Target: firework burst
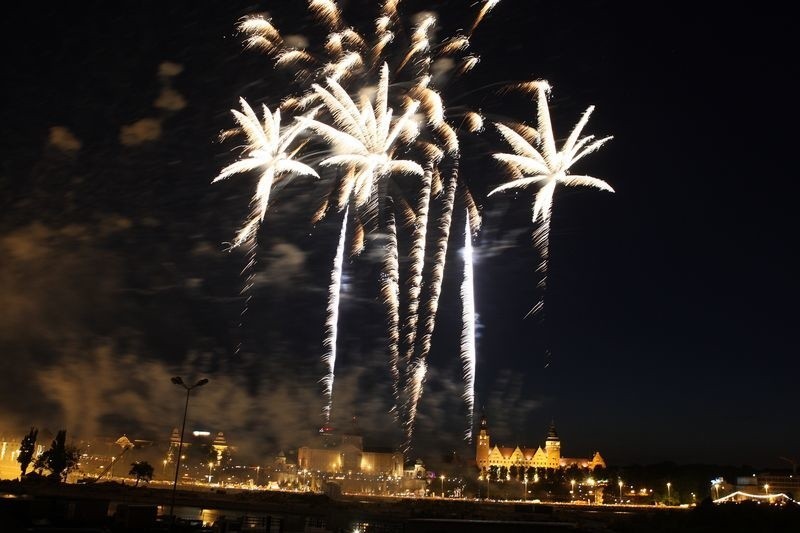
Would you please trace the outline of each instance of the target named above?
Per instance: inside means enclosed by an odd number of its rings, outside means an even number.
[[[534,245],[540,250],[540,262],[538,270],[541,274],[540,286],[543,295],[528,314],[537,313],[543,309],[548,266],[550,221],[554,193],[557,183],[566,186],[584,185],[611,192],[613,188],[604,181],[590,176],[567,174],[571,167],[585,156],[597,150],[613,137],[605,137],[597,140],[591,135],[579,137],[595,107],[589,106],[559,151],[556,147],[547,100],[550,87],[544,80],[517,85],[518,89],[534,92],[537,102],[537,112],[538,130],[527,128],[520,133],[509,127],[499,123],[494,124],[502,136],[516,153],[497,153],[492,156],[508,168],[518,177],[490,191],[489,196],[505,190],[541,185],[535,196],[532,211],[532,223],[540,222],[533,234]]]
[[[346,24],[341,9],[334,0],[308,0],[309,11],[328,33],[323,48],[316,50],[283,37],[267,16],[246,17],[238,26],[247,36],[246,44],[269,54],[277,67],[294,69],[299,92],[282,100],[282,110],[315,108],[311,113],[295,118],[300,131],[306,129],[327,143],[331,154],[317,162],[318,168],[335,167],[339,172],[336,186],[313,219],[320,220],[331,206],[344,211],[342,238],[347,217],[354,218],[354,254],[363,247],[364,221],[376,219],[389,236],[381,279],[381,291],[387,307],[389,357],[394,383],[396,408],[400,406],[401,395],[411,401],[405,408],[404,422],[409,429],[413,424],[425,374],[425,364],[437,311],[458,173],[459,141],[455,127],[448,122],[441,89],[434,86],[431,68],[435,59],[460,64],[455,73],[463,73],[478,64],[476,55],[468,55],[469,36],[461,34],[436,42],[432,36],[437,20],[431,12],[419,15],[410,32],[404,30],[397,0],[387,0],[381,4],[372,35],[365,36]],[[404,174],[419,178],[416,212],[404,213],[412,228],[411,264],[406,285],[404,336],[400,336],[400,277],[394,206],[407,205],[399,188],[390,193],[387,177]],[[418,318],[424,278],[427,230],[432,196],[442,190],[439,164],[449,156],[452,170],[437,221],[438,240],[422,329]],[[335,355],[330,302],[325,343],[334,355],[326,356],[329,372],[324,381],[332,387]],[[484,0],[471,27],[470,35],[498,1]],[[476,112],[460,120],[468,132],[480,129],[482,120]],[[340,246],[337,251],[330,291],[338,290],[336,281],[341,275]],[[257,224],[252,218],[239,234],[245,238]],[[378,81],[373,93],[363,91],[376,72]],[[399,83],[389,86],[390,60]],[[411,157],[397,157],[401,150],[414,152]],[[355,100],[347,89],[354,89],[361,95]],[[397,35],[410,36],[399,44]],[[390,194],[398,195],[395,202],[390,201]],[[394,117],[394,109],[401,109],[398,117]],[[333,393],[328,389],[325,396],[330,399]],[[405,347],[400,358],[400,342]]]
[[[435,38],[436,16],[429,12],[420,13],[410,25],[398,10],[399,0],[381,1],[371,33],[363,34],[346,22],[341,7],[333,0],[307,0],[308,11],[328,35],[316,48],[297,36],[283,36],[267,16],[246,17],[237,27],[246,35],[245,46],[266,52],[276,67],[292,71],[293,84],[274,113],[265,108],[263,125],[245,101],[234,116],[248,140],[247,157],[223,169],[216,181],[238,172],[261,171],[250,213],[232,245],[248,244],[247,286],[252,280],[256,233],[264,219],[273,183],[284,176],[320,174],[333,184],[313,219],[316,224],[331,211],[343,213],[329,289],[325,327],[324,421],[330,423],[333,404],[340,296],[348,227],[352,224],[351,254],[358,255],[365,245],[365,234],[378,230],[387,236],[381,267],[380,292],[387,314],[388,357],[395,403],[393,413],[405,431],[405,449],[410,448],[415,420],[424,386],[441,293],[454,209],[463,201],[466,214],[463,281],[461,286],[462,314],[461,360],[464,376],[464,401],[472,424],[476,373],[475,314],[471,239],[481,224],[477,206],[459,173],[462,135],[484,131],[484,117],[475,111],[448,107],[446,84],[479,66],[480,57],[470,51],[471,36],[500,0],[481,0],[469,30],[440,40]],[[556,148],[546,101],[547,85],[543,82],[520,84],[515,88],[534,94],[538,102],[538,131],[522,124],[495,125],[514,153],[498,153],[493,156],[519,177],[489,193],[540,184],[533,207],[534,241],[541,255],[542,285],[546,279],[550,215],[555,185],[587,185],[611,191],[607,183],[589,176],[567,174],[573,164],[608,140],[580,136],[593,108],[588,109],[559,152]],[[296,160],[300,149],[291,145],[301,134],[309,136],[300,147],[311,145],[315,170]],[[280,112],[294,114],[291,126],[280,129]],[[402,250],[399,232],[410,236],[410,249]],[[409,262],[401,270],[406,251]]]
[[[271,191],[274,183],[293,175],[307,175],[320,178],[315,170],[295,159],[301,146],[291,150],[292,145],[305,128],[304,124],[295,124],[289,127],[281,129],[281,114],[277,108],[273,113],[264,105],[263,110],[263,122],[259,120],[256,114],[243,97],[240,102],[243,111],[231,110],[240,129],[225,133],[224,138],[241,132],[248,139],[245,149],[246,157],[225,167],[212,183],[225,179],[235,174],[258,170],[260,173],[251,202],[251,213],[237,233],[231,245],[231,249],[244,244],[246,249],[246,263],[241,275],[245,278],[240,294],[246,299],[239,318],[243,319],[248,310],[251,297],[249,291],[253,283],[256,258],[256,239],[257,231],[262,223],[267,211]],[[243,326],[240,319],[239,327]]]

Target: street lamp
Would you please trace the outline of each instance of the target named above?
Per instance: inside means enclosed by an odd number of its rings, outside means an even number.
[[[621,480],[618,481],[619,493],[619,498],[621,504],[622,502],[622,493],[623,481]]]
[[[667,497],[668,505],[671,503],[671,482],[667,482],[666,487],[667,485],[668,495],[668,499]]]
[[[528,481],[527,472],[524,476],[524,488],[523,501],[526,501],[527,499],[527,485]]]
[[[171,382],[176,385],[182,386],[186,391],[186,397],[180,438],[176,464],[176,468],[171,499],[170,512],[171,521],[170,528],[174,526],[175,519],[174,514],[174,508],[179,471],[182,457],[182,448],[184,436],[186,419],[188,411],[188,405],[191,390],[207,384],[209,380],[205,378],[201,379],[191,386],[185,384],[181,377],[171,377]]]
[[[574,500],[574,495],[576,479],[572,479],[570,480],[571,488],[571,500]]]
[[[442,498],[445,498],[444,485],[445,476],[441,474],[440,478],[441,482]]]
[[[765,491],[766,496],[767,495],[769,494],[768,492],[769,488],[769,484],[765,484],[763,487]]]

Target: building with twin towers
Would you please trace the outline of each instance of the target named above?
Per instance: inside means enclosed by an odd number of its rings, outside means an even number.
[[[567,468],[575,465],[580,468],[593,469],[598,466],[605,468],[606,464],[600,453],[596,451],[591,458],[570,458],[561,456],[561,443],[553,422],[549,428],[544,447],[531,448],[518,446],[508,447],[491,444],[489,430],[485,414],[481,419],[478,437],[476,441],[476,463],[479,470],[486,471],[492,467],[543,468]]]

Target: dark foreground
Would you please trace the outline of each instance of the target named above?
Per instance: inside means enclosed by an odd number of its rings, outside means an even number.
[[[800,532],[800,506],[780,507],[752,504],[729,504],[715,506],[709,502],[692,509],[644,507],[580,506],[452,500],[345,497],[333,499],[324,495],[266,491],[246,491],[231,493],[178,491],[176,495],[176,515],[181,517],[172,528],[176,532],[218,532],[241,531],[287,533],[357,532],[362,533],[443,533],[592,532],[603,533],[654,532],[720,533],[755,532]],[[150,532],[169,531],[171,521],[167,516],[172,492],[166,489],[123,486],[116,484],[76,485],[24,484],[17,482],[0,482],[0,532],[30,531],[111,532]],[[186,518],[187,509],[205,517],[206,526],[198,516]]]

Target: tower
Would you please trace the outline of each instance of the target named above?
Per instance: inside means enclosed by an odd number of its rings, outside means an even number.
[[[547,468],[558,468],[560,465],[560,440],[556,431],[554,421],[551,422],[545,444],[545,451],[547,459]]]
[[[478,437],[476,447],[476,463],[479,470],[484,470],[489,468],[489,448],[490,444],[487,420],[484,413],[481,417]]]

